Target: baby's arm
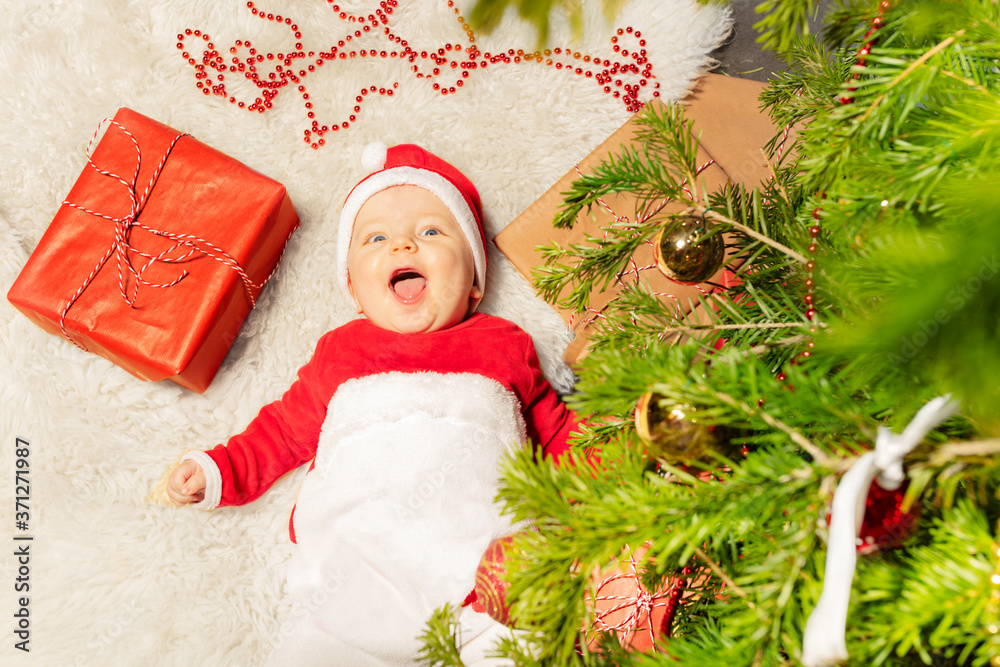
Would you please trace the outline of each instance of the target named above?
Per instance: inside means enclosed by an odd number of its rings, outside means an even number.
[[[530,336],[523,334],[520,339],[523,346],[523,370],[526,376],[524,383],[527,388],[524,393],[522,401],[528,438],[548,457],[557,460],[570,452],[571,448],[568,441],[572,433],[579,428],[581,419],[561,400],[543,374],[539,360]]]
[[[524,334],[524,368],[527,374],[527,388],[522,403],[525,407],[523,415],[525,419],[528,438],[547,456],[561,464],[573,465],[584,460],[592,467],[601,467],[599,448],[592,447],[583,452],[574,452],[569,442],[575,432],[579,431],[585,421],[571,410],[559,397],[544,376],[536,352],[529,336]]]
[[[210,510],[220,506],[242,505],[254,500],[266,491],[277,478],[314,457],[319,434],[329,400],[335,384],[329,378],[335,346],[329,334],[321,339],[312,360],[299,370],[299,377],[282,398],[264,407],[243,433],[230,438],[227,444],[218,446],[208,451],[193,450],[186,453],[168,479],[168,495],[175,504],[195,504],[201,509]]]

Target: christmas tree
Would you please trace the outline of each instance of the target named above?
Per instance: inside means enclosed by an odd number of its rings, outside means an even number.
[[[607,193],[632,192],[647,202],[688,199],[687,210],[636,224],[612,225],[580,247],[549,247],[535,284],[545,298],[583,311],[591,290],[611,282],[640,243],[686,243],[703,252],[662,262],[680,275],[712,260],[711,246],[725,237],[737,286],[701,298],[695,315],[682,313],[638,284],[627,289],[605,310],[570,404],[589,420],[577,444],[601,449],[599,466],[557,466],[522,454],[505,469],[501,499],[517,519],[532,523],[507,551],[507,600],[521,636],[497,649],[523,665],[1000,665],[1000,172],[1000,6],[992,0],[845,1],[828,13],[822,40],[800,29],[813,4],[804,0],[771,0],[763,5],[762,40],[782,53],[788,68],[773,78],[761,99],[777,126],[798,128],[793,147],[773,156],[774,179],[756,190],[733,185],[715,193],[696,187],[696,142],[680,107],[644,110],[641,143],[575,183],[554,225],[566,225]],[[627,545],[647,596],[641,604],[668,609],[667,628],[651,653],[629,651],[620,645],[626,631],[604,630],[594,617],[594,572],[621,558]],[[451,610],[443,609],[429,626],[426,651],[431,664],[460,664],[453,652]]]

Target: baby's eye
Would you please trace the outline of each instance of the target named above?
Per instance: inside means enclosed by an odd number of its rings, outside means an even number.
[[[366,238],[365,243],[376,243],[387,240],[388,237],[382,233],[373,233]]]
[[[432,236],[439,235],[441,232],[437,229],[432,227],[422,230],[419,235],[426,236]]]

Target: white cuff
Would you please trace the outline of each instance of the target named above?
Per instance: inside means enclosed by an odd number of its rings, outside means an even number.
[[[193,460],[200,466],[206,477],[206,484],[203,500],[193,505],[200,509],[207,510],[215,509],[219,504],[221,499],[222,484],[221,475],[217,466],[212,458],[206,452],[194,450],[186,453],[180,461]]]

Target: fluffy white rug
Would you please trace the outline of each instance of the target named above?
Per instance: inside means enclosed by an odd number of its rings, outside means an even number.
[[[186,132],[286,184],[303,225],[209,390],[200,396],[166,383],[150,384],[37,328],[3,301],[0,305],[0,512],[2,619],[0,663],[42,665],[256,665],[266,656],[287,608],[282,599],[289,548],[286,524],[303,470],[289,475],[253,505],[208,513],[163,505],[151,495],[163,473],[185,449],[211,447],[244,427],[262,405],[283,393],[323,332],[356,316],[338,290],[334,266],[337,207],[360,174],[361,147],[373,140],[420,143],[464,169],[482,192],[489,234],[495,234],[627,118],[630,112],[592,80],[540,64],[498,64],[473,72],[455,95],[441,95],[398,59],[342,60],[320,67],[306,79],[317,120],[324,125],[346,119],[362,86],[399,84],[395,96],[368,98],[350,128],[326,135],[324,146],[314,151],[301,140],[311,123],[297,91],[284,89],[266,113],[249,112],[196,88],[195,70],[181,57],[176,38],[187,28],[206,31],[225,58],[236,39],[251,40],[261,53],[291,51],[295,41],[288,27],[254,17],[244,0],[6,0],[0,21],[0,289],[7,290],[85,163],[84,150],[99,121],[124,105]],[[588,4],[587,33],[574,50],[618,61],[610,40],[618,26],[641,29],[653,75],[665,100],[681,97],[729,31],[728,10],[687,0],[632,0],[609,26],[593,1]],[[482,309],[515,320],[534,336],[546,371],[560,390],[568,390],[573,378],[559,360],[567,339],[561,320],[497,251],[490,250],[490,288]],[[394,30],[418,50],[468,42],[446,0],[401,0],[391,19]],[[318,0],[261,0],[261,10],[290,17],[299,27],[305,49],[326,50],[355,29]],[[30,442],[30,531],[15,529],[15,438]],[[481,51],[535,48],[534,30],[510,16],[499,31],[475,41]],[[30,597],[30,655],[16,649],[13,616],[19,597]],[[15,593],[19,565],[12,552],[30,543],[30,591]],[[341,9],[366,15],[378,6],[373,0],[343,0]],[[252,102],[251,88],[228,75],[231,93]],[[571,45],[566,26],[556,21],[551,45]],[[377,43],[380,37],[363,34],[354,48]],[[35,538],[29,543],[11,540],[24,533]]]

